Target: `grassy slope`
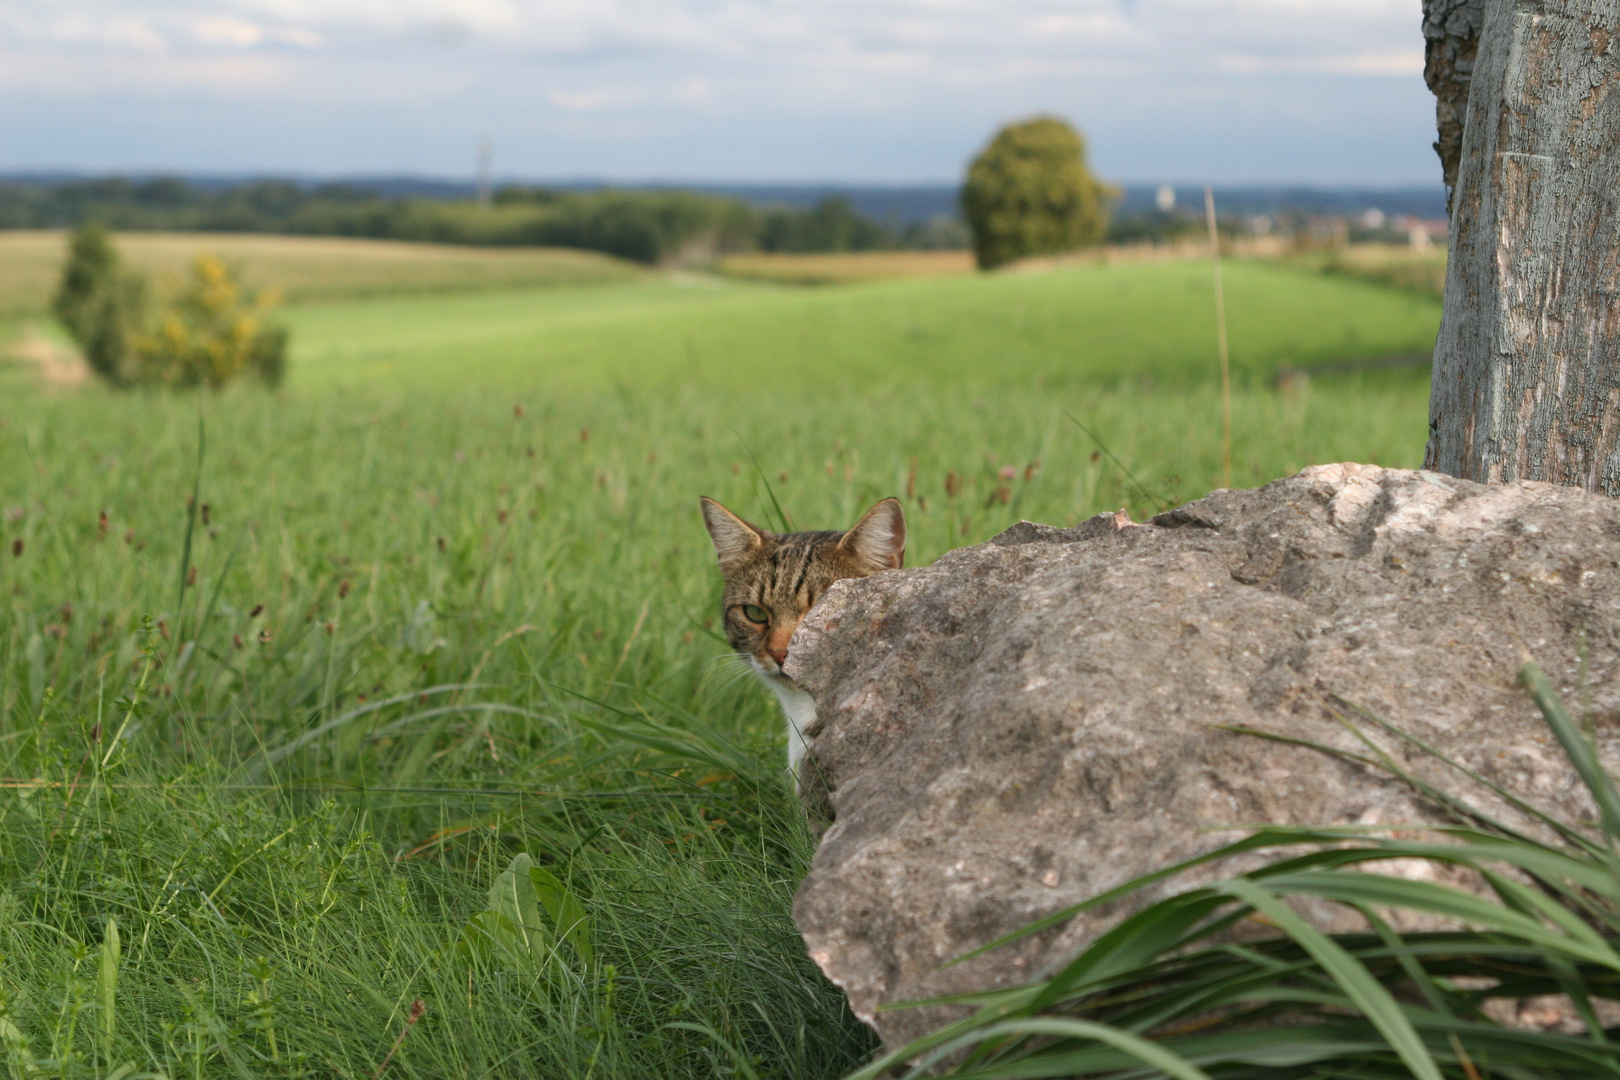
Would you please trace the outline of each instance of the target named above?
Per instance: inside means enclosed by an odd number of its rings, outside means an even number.
[[[831,253],[774,253],[758,252],[726,256],[719,261],[720,273],[737,278],[812,285],[848,283],[883,279],[971,274],[975,267],[973,255],[966,251],[878,251]]]
[[[916,379],[932,387],[987,385],[1040,378],[1079,385],[1127,377],[1183,381],[1207,378],[1213,368],[1213,314],[1207,267],[1191,262],[1079,267],[1056,272],[874,283],[863,287],[806,291],[691,279],[685,285],[657,279],[629,289],[470,294],[433,300],[380,299],[363,304],[305,308],[291,315],[305,385],[408,380],[455,381],[472,365],[482,380],[557,388],[586,388],[626,380],[708,385],[731,391],[753,383],[863,386]],[[1262,262],[1230,265],[1226,283],[1233,370],[1263,374],[1279,365],[1401,353],[1430,348],[1439,310],[1436,302],[1363,283],[1303,274]],[[454,342],[459,363],[445,365],[442,350]]]
[[[870,1043],[803,955],[786,910],[810,846],[774,765],[780,750],[773,705],[727,664],[713,632],[715,576],[694,503],[703,491],[765,521],[769,505],[750,448],[800,525],[846,523],[877,496],[906,492],[914,563],[1025,518],[1063,522],[1129,502],[1139,515],[1210,488],[1219,476],[1218,403],[1207,379],[1210,306],[1197,268],[1162,264],[814,291],[664,284],[379,300],[294,309],[295,375],[283,396],[236,391],[200,401],[209,430],[189,588],[181,589],[186,510],[196,469],[197,398],[19,392],[0,405],[0,771],[0,1010],[31,1042],[7,1052],[65,1075],[100,1075],[121,1060],[174,1075],[286,1074],[371,1075],[418,996],[429,1010],[390,1069],[409,1075],[635,1076],[740,1075],[725,1040],[763,1076],[835,1076],[862,1058]],[[1399,374],[1336,379],[1287,397],[1246,376],[1236,392],[1237,482],[1255,483],[1315,460],[1357,458],[1415,465],[1424,429],[1424,379]],[[1432,335],[1437,306],[1366,286],[1241,265],[1231,275],[1233,352],[1240,368],[1415,349]],[[596,934],[595,964],[564,954],[549,975],[469,968],[452,950],[458,927],[515,850],[551,866],[584,900]],[[113,1037],[103,1052],[92,953],[110,915],[123,927],[124,959]],[[259,772],[256,754],[394,694],[475,681],[478,686],[364,713]],[[1149,488],[1137,490],[1061,414],[1066,408],[1092,425]],[[161,660],[138,707],[116,703],[145,648]],[[575,692],[669,727],[671,739],[652,747],[645,728]],[[254,1005],[258,956],[275,1004]]]

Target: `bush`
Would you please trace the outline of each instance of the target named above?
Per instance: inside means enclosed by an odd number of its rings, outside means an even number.
[[[1083,138],[1071,125],[1054,117],[1038,117],[1004,127],[970,165],[961,198],[979,268],[990,269],[1024,257],[1069,252],[1100,241],[1107,232],[1109,188],[1094,177],[1085,163]]]
[[[139,327],[145,304],[144,280],[137,274],[122,269],[120,257],[102,225],[92,222],[77,228],[70,240],[69,254],[53,304],[54,312],[83,352],[94,373],[115,385],[126,385],[135,380],[130,363],[130,342]]]
[[[198,256],[185,289],[153,320],[149,320],[146,283],[139,274],[126,270],[104,227],[89,223],[72,234],[69,254],[53,305],[58,318],[83,351],[92,371],[112,385],[220,386],[247,373],[269,386],[278,385],[285,374],[287,331],[266,319],[275,297],[245,292],[234,273],[215,256]]]
[[[199,386],[219,387],[243,375],[252,375],[266,385],[276,386],[284,376],[287,334],[284,328],[266,321],[265,315],[274,304],[274,297],[245,292],[230,269],[217,257],[201,255],[193,263],[191,281],[159,319],[154,330],[136,337],[134,347],[140,380],[170,386]]]

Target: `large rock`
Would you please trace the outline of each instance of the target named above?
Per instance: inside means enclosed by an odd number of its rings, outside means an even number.
[[[940,964],[1060,908],[1236,838],[1233,828],[1256,823],[1324,824],[1438,821],[1434,813],[1381,773],[1316,751],[1213,728],[1237,723],[1352,748],[1351,736],[1329,716],[1325,695],[1338,694],[1419,735],[1493,779],[1564,815],[1594,812],[1514,675],[1527,651],[1574,703],[1584,638],[1602,752],[1614,760],[1620,608],[1620,501],[1544,484],[1476,485],[1433,474],[1346,464],[1316,467],[1253,491],[1220,491],[1140,525],[1106,514],[1069,530],[1021,523],[988,543],[949,553],[931,566],[838,583],[816,607],[795,636],[786,670],[817,699],[810,753],[834,815],[793,908],[811,956],[891,1044],[919,1035],[953,1014],[940,1010],[875,1011],[881,1003],[1025,982],[1076,950],[1142,902],[1122,903],[942,972]],[[1446,769],[1397,749],[1411,769],[1456,793],[1478,794]],[[1158,888],[1147,896],[1235,870],[1227,864]],[[1341,914],[1310,912],[1332,930]]]

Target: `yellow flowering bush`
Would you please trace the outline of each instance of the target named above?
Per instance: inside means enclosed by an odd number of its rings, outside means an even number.
[[[149,330],[135,337],[133,345],[139,381],[166,385],[219,387],[243,375],[252,375],[268,385],[277,385],[285,372],[286,330],[265,318],[277,299],[273,293],[248,294],[228,267],[215,256],[201,255],[193,262],[189,282]]]

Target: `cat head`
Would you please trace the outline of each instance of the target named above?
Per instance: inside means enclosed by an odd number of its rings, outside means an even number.
[[[892,497],[876,503],[850,530],[775,534],[747,522],[706,496],[700,502],[724,580],[723,615],[727,640],[761,675],[780,678],[790,639],[805,614],[834,582],[903,566],[906,532],[901,503]]]

